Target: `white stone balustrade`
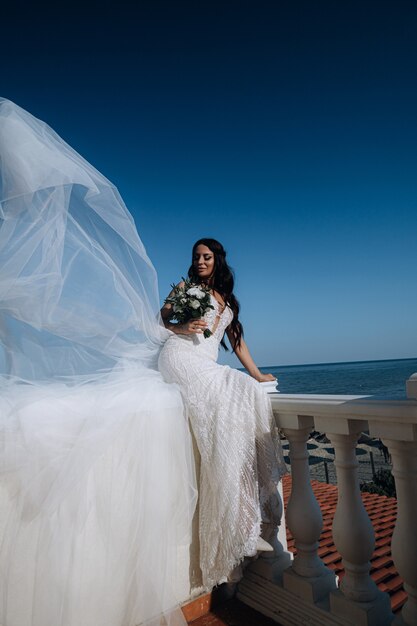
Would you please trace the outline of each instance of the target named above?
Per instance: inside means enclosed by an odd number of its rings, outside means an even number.
[[[293,565],[284,574],[284,587],[299,596],[312,601],[318,601],[336,587],[334,574],[322,562],[317,553],[322,526],[322,515],[318,504],[311,487],[309,470],[307,442],[314,427],[312,418],[304,416],[281,415],[281,425],[290,445],[290,458],[293,482],[293,486],[286,513],[286,520],[294,538],[297,552]]]
[[[238,598],[282,624],[296,626],[307,623],[312,626],[336,625],[373,626],[417,626],[417,373],[407,381],[407,400],[380,400],[371,396],[292,395],[277,394],[271,397],[277,423],[289,440],[292,477],[292,491],[286,514],[287,523],[294,537],[297,553],[293,563],[278,581],[268,580],[249,567],[239,587]],[[393,620],[388,596],[379,591],[369,574],[371,557],[374,546],[374,535],[372,525],[363,506],[359,488],[358,467],[355,451],[358,436],[363,431],[369,431],[372,436],[381,438],[391,454],[396,485],[398,506],[397,521],[392,542],[392,556],[399,575],[403,578],[408,599],[400,615]],[[317,556],[317,547],[322,525],[320,511],[311,489],[308,466],[307,440],[311,430],[325,432],[335,449],[335,461],[339,493],[333,528],[334,542],[343,559],[345,575],[339,589],[335,589],[334,578]]]

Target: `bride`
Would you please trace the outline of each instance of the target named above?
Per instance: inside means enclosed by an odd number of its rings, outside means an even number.
[[[161,323],[156,274],[140,240],[132,218],[114,186],[42,122],[8,100],[0,99],[0,594],[0,626],[134,626],[138,624],[179,626],[185,624],[178,602],[178,581],[187,577],[187,555],[196,497],[196,485],[188,416],[192,421],[197,440],[209,435],[206,448],[199,443],[201,455],[216,454],[215,440],[229,427],[222,412],[213,432],[196,419],[195,403],[199,402],[203,422],[211,395],[188,394],[169,382],[176,369],[169,355],[176,336]],[[257,488],[271,485],[258,462],[271,456],[257,453],[257,467],[250,468],[254,447],[269,450],[270,434],[265,435],[269,412],[266,396],[247,383],[236,389],[234,374],[223,377],[218,393],[227,398],[225,407],[241,412],[238,394],[260,413],[252,423],[252,437],[242,437],[243,464],[235,450],[229,464],[220,450],[208,481],[201,481],[200,517],[208,535],[201,541],[206,584],[219,582],[219,575],[256,547],[260,519]],[[221,524],[238,517],[242,506],[245,527],[238,536],[216,534]],[[218,337],[230,314],[227,306],[219,316]],[[188,376],[195,376],[185,348],[181,350]],[[238,495],[229,493],[233,476],[240,477]],[[235,432],[251,423],[249,418],[235,421]],[[220,549],[219,555],[204,554],[211,544]],[[206,393],[211,377],[200,388]],[[165,379],[157,369],[158,356]],[[223,294],[214,288],[213,298]],[[211,501],[217,508],[210,512]]]
[[[243,337],[243,331],[239,316],[239,304],[233,292],[234,278],[226,260],[226,253],[222,245],[214,239],[202,238],[195,243],[192,250],[192,262],[188,274],[192,282],[210,287],[213,307],[203,318],[182,324],[170,323],[173,312],[172,304],[165,304],[161,311],[166,327],[172,331],[159,356],[159,368],[167,382],[177,383],[181,389],[201,458],[201,468],[199,486],[199,521],[200,563],[204,587],[211,588],[223,578],[246,556],[252,556],[259,550],[273,549],[260,537],[262,517],[267,520],[270,497],[275,493],[278,480],[286,470],[269,400],[259,383],[276,379],[270,374],[262,374],[253,361]],[[225,333],[242,365],[248,370],[250,377],[240,371],[216,363],[220,344],[225,345],[223,337]],[[203,332],[207,327],[212,334],[206,339]]]

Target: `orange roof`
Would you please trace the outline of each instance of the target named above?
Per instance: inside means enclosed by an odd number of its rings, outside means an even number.
[[[397,572],[391,556],[391,538],[395,526],[397,510],[397,502],[394,498],[363,492],[362,497],[364,505],[373,525],[375,536],[375,549],[371,559],[371,576],[376,583],[379,589],[389,594],[391,599],[391,607],[394,612],[398,612],[407,599],[407,595],[403,588],[403,581]],[[320,537],[318,553],[327,567],[332,570],[341,578],[345,575],[341,556],[337,551],[332,539],[332,523],[337,504],[338,490],[337,486],[311,480],[313,491],[322,511],[323,521],[323,529]],[[291,477],[287,475],[283,478],[284,500],[286,506],[291,490]],[[287,527],[287,534],[288,548],[291,552],[296,553],[293,536]]]

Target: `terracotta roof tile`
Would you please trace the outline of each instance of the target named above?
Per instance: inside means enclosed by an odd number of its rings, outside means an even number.
[[[404,604],[407,599],[407,593],[402,589],[393,594],[391,597],[391,606],[393,611],[395,612],[399,611]]]
[[[395,524],[395,520],[390,520],[392,521],[386,522],[381,523],[383,522],[378,523],[378,527],[381,528],[390,528]]]
[[[337,551],[326,556],[322,559],[325,564],[327,565],[331,563],[336,563],[341,561],[341,557],[339,553]]]
[[[392,563],[392,559],[390,555],[388,556],[384,556],[380,558],[371,561],[372,568],[377,569],[378,569],[387,565],[389,565]]]
[[[391,540],[392,534],[388,535],[390,536],[386,536],[378,539],[377,542],[376,541],[378,547],[386,546],[386,545],[390,546],[391,544]]]
[[[330,550],[329,551],[329,546],[323,546],[323,547],[318,549],[317,551],[317,555],[318,553],[319,557],[321,557],[326,556],[324,555],[329,554]]]
[[[381,588],[385,587],[384,591],[391,592],[393,592],[399,590],[403,588],[403,579],[398,575],[393,578],[391,578],[385,582],[381,584]]]
[[[371,573],[371,577],[374,581],[374,582],[378,584],[380,582],[384,581],[386,578],[391,577],[391,573],[388,568],[380,568]]]
[[[376,540],[377,540],[380,538],[387,537],[388,535],[391,539],[393,527],[389,528],[379,529],[377,531],[374,527]]]
[[[383,556],[387,554],[391,554],[391,550],[390,546],[381,546],[383,547],[378,547],[378,548],[374,550],[374,552],[372,556],[372,558]]]
[[[373,525],[375,533],[375,550],[371,559],[371,576],[381,590],[389,593],[391,600],[391,607],[394,612],[399,611],[407,599],[407,595],[403,588],[403,581],[397,572],[391,556],[391,540],[396,521],[397,507],[396,499],[366,492],[361,494],[366,509]],[[336,573],[340,579],[344,577],[344,570],[342,560],[333,542],[332,533],[332,523],[337,504],[338,490],[337,485],[330,485],[313,480],[311,482],[313,491],[322,511],[323,521],[323,529],[320,539],[318,553],[327,567]],[[289,499],[291,491],[291,476],[285,476],[283,481],[285,506]],[[296,551],[293,538],[289,529],[287,528],[288,549],[296,554]]]

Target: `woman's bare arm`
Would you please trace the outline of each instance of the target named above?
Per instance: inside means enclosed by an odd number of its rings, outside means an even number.
[[[239,346],[235,346],[235,340],[230,328],[230,326],[226,332],[233,349],[235,353],[239,360],[251,376],[260,382],[272,381],[277,379],[271,374],[264,374],[259,370],[254,361],[249,351],[248,347],[246,343],[242,338]]]

